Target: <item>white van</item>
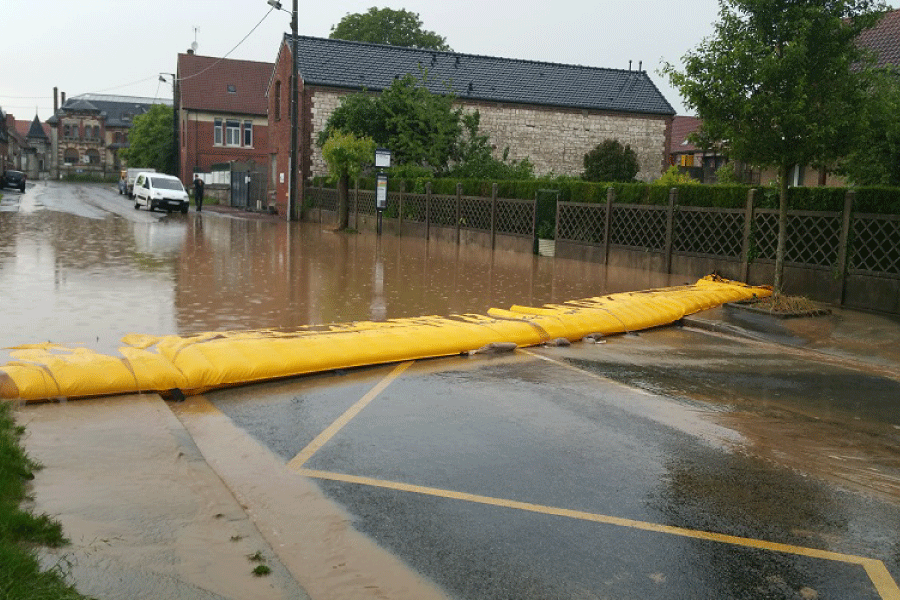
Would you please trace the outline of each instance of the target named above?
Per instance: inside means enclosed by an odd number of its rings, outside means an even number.
[[[152,172],[141,172],[136,176],[133,188],[133,192],[135,203],[135,209],[139,209],[143,205],[152,211],[158,208],[170,212],[174,210],[179,210],[184,214],[188,213],[189,203],[189,197],[178,177]]]

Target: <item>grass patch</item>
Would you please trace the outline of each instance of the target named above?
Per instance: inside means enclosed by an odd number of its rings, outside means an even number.
[[[20,443],[25,428],[16,425],[12,416],[12,403],[0,402],[0,598],[7,600],[73,599],[78,600],[86,598],[65,582],[64,574],[58,568],[41,572],[34,545],[58,547],[68,543],[63,534],[61,525],[46,515],[34,515],[19,508],[26,495],[26,484],[40,466],[26,455]]]
[[[822,316],[831,314],[830,310],[818,306],[811,300],[803,296],[790,296],[782,294],[774,295],[764,298],[759,298],[748,301],[732,303],[728,306],[734,306],[757,313],[770,315],[781,318],[788,318]]]
[[[252,572],[254,576],[260,577],[268,575],[271,573],[271,569],[265,565],[259,565],[254,568]]]
[[[819,310],[815,303],[803,296],[790,296],[782,294],[774,295],[756,300],[753,304],[754,307],[774,313],[788,313],[792,314],[801,313],[811,313]]]

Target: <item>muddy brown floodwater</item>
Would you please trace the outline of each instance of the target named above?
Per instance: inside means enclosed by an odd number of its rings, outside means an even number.
[[[4,329],[0,333],[0,346],[48,341],[81,345],[106,353],[115,352],[123,335],[131,332],[157,335],[258,328],[293,328],[301,325],[469,312],[484,313],[488,308],[571,300],[604,293],[684,283],[698,276],[668,276],[636,271],[607,269],[604,265],[584,263],[392,235],[336,233],[316,224],[238,218],[214,213],[147,217],[146,211],[134,211],[134,220],[110,213],[76,211],[77,196],[71,212],[40,210],[14,213],[0,212],[0,288],[3,292]],[[59,183],[44,190],[44,195],[73,193]],[[112,194],[110,202],[128,202]]]

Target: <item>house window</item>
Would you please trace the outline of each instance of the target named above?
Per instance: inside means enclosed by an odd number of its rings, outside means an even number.
[[[214,145],[222,145],[223,141],[223,120],[218,118],[214,120]]]
[[[275,120],[281,120],[281,82],[276,80],[275,85],[274,115]]]
[[[252,121],[244,121],[243,141],[243,145],[247,147],[253,147],[253,126]]]
[[[100,139],[100,130],[99,125],[95,125],[93,129],[94,138],[96,139]]]
[[[122,133],[118,131],[114,133],[114,142],[119,145],[122,141]]]
[[[71,165],[77,163],[79,160],[79,154],[77,149],[73,148],[67,148],[64,153],[64,163]]]
[[[227,146],[240,146],[240,121],[234,120],[226,120],[225,142]]]
[[[70,125],[64,125],[64,137],[66,138],[70,137],[71,133],[71,129]]]

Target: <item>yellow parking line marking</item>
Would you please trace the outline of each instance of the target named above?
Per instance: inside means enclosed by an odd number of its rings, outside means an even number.
[[[864,565],[865,569],[879,594],[883,600],[900,600],[900,589],[882,561],[870,559]]]
[[[392,382],[415,362],[411,361],[397,365],[394,370],[377,384],[365,395],[303,449],[300,453],[287,463],[289,468],[298,470],[324,445],[356,416]]]
[[[766,541],[664,525],[604,515],[454,491],[337,473],[297,468],[298,473],[307,477],[375,487],[524,511],[581,520],[726,544],[802,556],[863,566],[872,582],[883,600],[900,600],[900,590],[883,563],[879,560],[822,550]]]

